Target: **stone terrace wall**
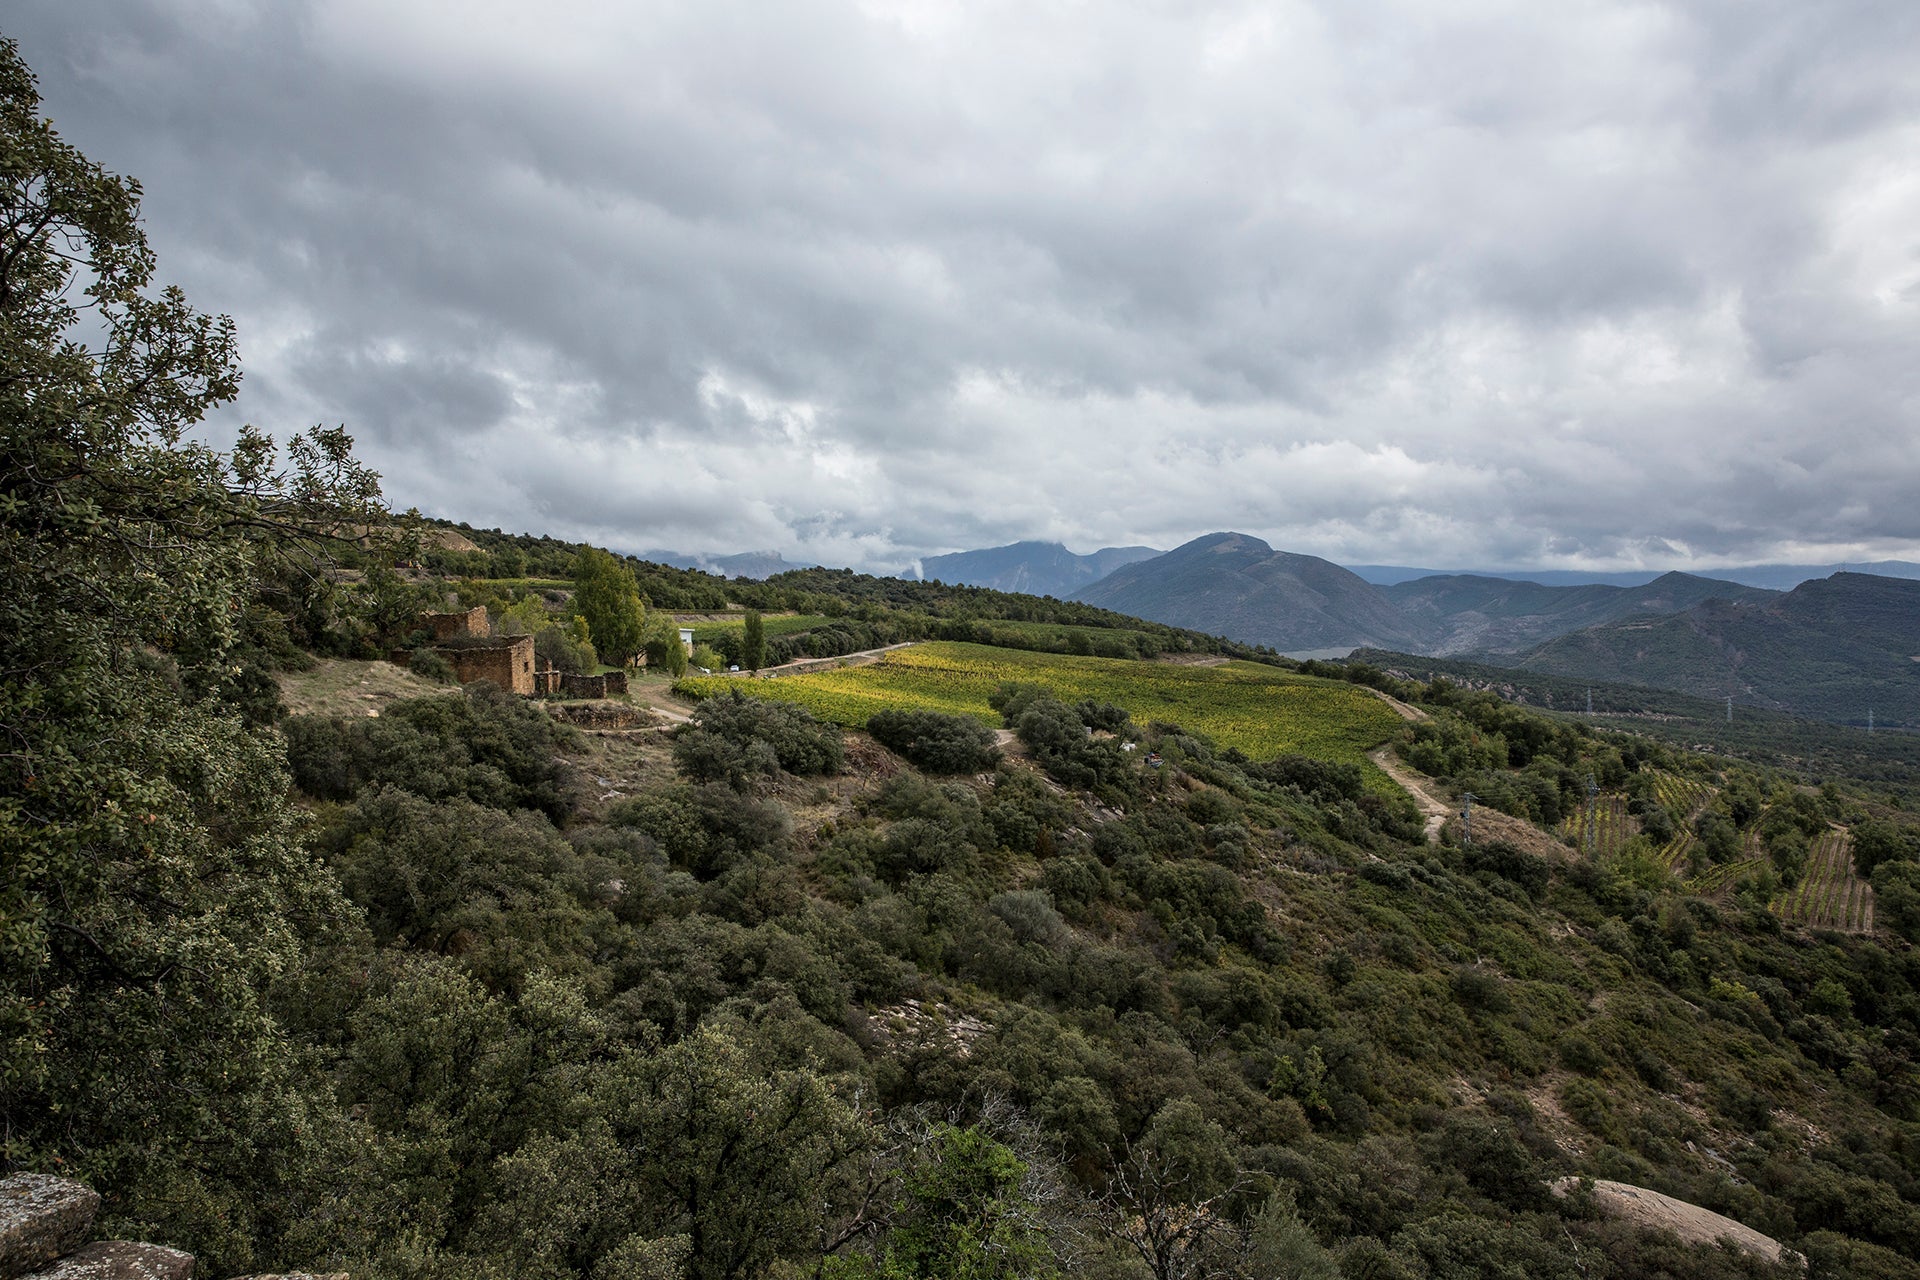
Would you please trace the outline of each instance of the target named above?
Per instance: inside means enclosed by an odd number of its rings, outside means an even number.
[[[592,676],[560,673],[558,694],[568,698],[603,698],[626,695],[629,690],[627,674],[623,671],[614,671]]]

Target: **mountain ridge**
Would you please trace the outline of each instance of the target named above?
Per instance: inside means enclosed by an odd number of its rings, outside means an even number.
[[[1199,537],[1161,556],[1123,567],[1076,593],[1073,599],[1156,621],[1185,616],[1187,626],[1288,652],[1300,652],[1367,645],[1392,648],[1419,643],[1420,637],[1381,590],[1341,567],[1321,558],[1276,550],[1260,539],[1238,532],[1220,532]]]
[[[1707,600],[1668,617],[1602,623],[1549,640],[1504,664],[1522,670],[1667,688],[1706,697],[1733,697],[1736,701],[1828,720],[1860,723],[1872,710],[1881,725],[1920,724],[1920,582],[1851,572],[1807,582],[1774,599],[1741,601]]]
[[[1164,552],[1145,546],[1105,547],[1084,555],[1072,552],[1062,543],[1027,540],[1001,546],[927,557],[918,562],[919,577],[959,585],[987,587],[991,589],[1062,598],[1128,564],[1161,556]]]

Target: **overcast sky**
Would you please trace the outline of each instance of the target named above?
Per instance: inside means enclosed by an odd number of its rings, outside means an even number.
[[[1920,5],[1910,0],[1404,0],[1261,3],[507,3],[486,0],[11,0],[0,23],[39,74],[47,115],[90,157],[139,179],[162,277],[238,323],[245,376],[233,417],[279,432],[345,422],[397,505],[488,526],[703,553],[775,548],[790,557],[886,570],[922,555],[1030,538],[1167,547],[1220,528],[1338,560],[1457,567],[1700,567],[1746,562],[1920,558]]]

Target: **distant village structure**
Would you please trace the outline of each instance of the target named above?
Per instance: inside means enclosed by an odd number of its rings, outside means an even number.
[[[461,685],[486,680],[523,697],[554,696],[573,698],[601,698],[628,693],[628,678],[623,670],[589,676],[557,671],[536,656],[533,638],[528,635],[494,636],[485,606],[461,612],[430,612],[422,615],[420,624],[434,635],[433,651],[448,661]],[[410,655],[397,650],[393,659],[404,666]]]

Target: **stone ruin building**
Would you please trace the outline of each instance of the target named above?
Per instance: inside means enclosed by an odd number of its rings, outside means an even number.
[[[601,698],[628,693],[628,680],[624,670],[589,676],[556,671],[536,657],[532,636],[493,636],[486,607],[478,606],[463,612],[432,612],[422,615],[421,624],[434,635],[432,650],[450,662],[461,685],[485,679],[520,696],[554,696],[570,698]],[[404,666],[408,656],[397,653],[393,659]]]

